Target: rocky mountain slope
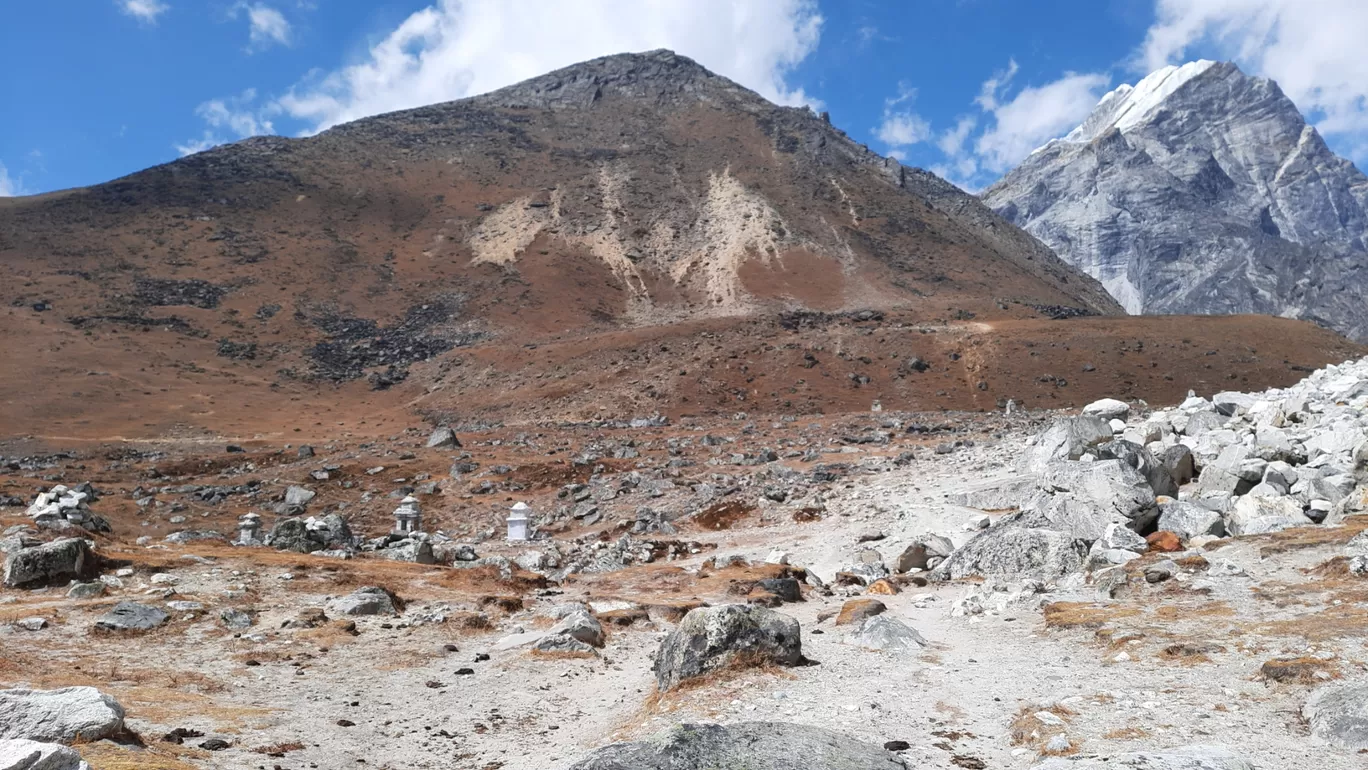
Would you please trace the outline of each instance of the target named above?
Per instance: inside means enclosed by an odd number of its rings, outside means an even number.
[[[1108,392],[1177,400],[1190,388],[1214,390],[1238,358],[1251,385],[1286,384],[1294,370],[1352,356],[1344,341],[1302,324],[1111,326],[1121,309],[1100,287],[978,201],[933,176],[879,157],[806,109],[781,108],[667,50],[597,59],[475,98],[360,120],[307,139],[264,137],[218,148],[91,188],[0,201],[0,263],[14,279],[0,286],[0,351],[26,365],[0,372],[0,418],[15,433],[76,437],[277,433],[329,426],[412,422],[413,411],[436,420],[620,419],[654,413],[814,412],[891,408],[984,409],[1006,403],[1075,403]],[[1162,363],[1134,356],[1109,367],[1136,344],[1170,351]],[[1075,379],[1086,364],[1101,373]]]
[[[982,195],[985,202],[1008,220],[1034,234],[1072,264],[1098,279],[1132,313],[1264,313],[1311,320],[1360,340],[1368,338],[1368,180],[1351,162],[1336,156],[1273,81],[1244,75],[1234,64],[1199,61],[1154,72],[1133,87],[1126,84],[1105,96],[1085,122],[1064,138],[1042,147]]]
[[[480,430],[453,436],[411,430],[380,438],[344,437],[306,449],[276,440],[207,455],[184,443],[90,446],[65,452],[0,457],[0,757],[42,755],[53,770],[152,768],[159,770],[382,767],[522,770],[791,769],[797,751],[810,770],[1346,770],[1363,767],[1368,675],[1368,358],[1327,367],[1288,388],[1197,397],[1168,409],[1108,398],[1076,413],[942,415],[933,423],[895,411],[796,421],[716,418],[669,425]],[[532,540],[504,540],[510,500],[527,503]],[[390,532],[418,501],[417,531]]]

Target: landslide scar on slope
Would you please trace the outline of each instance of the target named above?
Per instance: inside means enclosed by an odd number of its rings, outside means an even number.
[[[629,195],[630,174],[624,168],[606,164],[599,168],[598,181],[603,213],[597,221],[579,221],[563,216],[561,190],[553,192],[548,203],[536,204],[531,197],[523,197],[495,209],[478,223],[467,241],[474,255],[471,264],[513,265],[542,233],[549,231],[568,249],[583,249],[606,265],[628,290],[630,314],[644,317],[661,299],[661,278],[673,288],[706,300],[708,315],[741,313],[750,308],[756,295],[748,290],[740,272],[750,260],[782,272],[786,252],[819,258],[816,246],[796,235],[764,197],[747,188],[727,170],[709,175],[707,191],[694,197],[698,205],[668,210],[645,209],[650,219],[643,228],[631,228],[619,221],[620,212],[633,210]],[[811,290],[779,292],[806,302]],[[802,272],[810,271],[809,259],[802,259]],[[633,238],[628,231],[641,233]]]

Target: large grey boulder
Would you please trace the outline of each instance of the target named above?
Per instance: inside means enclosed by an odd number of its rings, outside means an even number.
[[[33,741],[68,744],[78,741],[93,741],[117,735],[124,729],[124,709],[111,697],[92,687],[70,687],[53,690],[12,689],[0,691],[0,739],[25,739]]]
[[[1188,446],[1181,444],[1175,444],[1164,449],[1158,456],[1160,464],[1165,468],[1176,485],[1181,486],[1190,482],[1196,475],[1194,456]]]
[[[1182,431],[1185,435],[1195,438],[1220,429],[1228,422],[1228,418],[1214,411],[1204,411],[1196,412],[1188,416]]]
[[[448,426],[439,426],[431,433],[426,445],[427,448],[459,448],[461,445],[453,429]]]
[[[1160,506],[1160,515],[1157,529],[1172,532],[1184,541],[1203,535],[1225,536],[1225,523],[1220,513],[1190,502],[1182,501],[1174,501]]]
[[[1324,426],[1311,438],[1304,443],[1310,459],[1314,459],[1320,455],[1349,455],[1365,440],[1364,430],[1355,422],[1348,420],[1341,420],[1328,427]]]
[[[232,630],[241,631],[249,629],[255,622],[255,613],[242,610],[235,608],[224,608],[219,613],[219,620],[226,627]]]
[[[315,492],[305,487],[292,485],[288,487],[284,496],[284,505],[290,508],[302,508],[307,506],[310,501],[316,496]]]
[[[1100,459],[1115,459],[1136,470],[1146,479],[1155,494],[1173,497],[1178,494],[1178,485],[1173,475],[1160,459],[1143,446],[1127,440],[1117,439],[1097,447],[1096,454]]]
[[[954,545],[947,537],[931,533],[927,533],[914,538],[910,545],[898,556],[894,568],[896,572],[904,573],[914,569],[923,570],[932,569],[954,552]]]
[[[1107,420],[1115,419],[1126,420],[1130,412],[1130,408],[1128,404],[1117,399],[1105,398],[1085,405],[1082,410],[1082,414],[1094,416]]]
[[[1304,513],[1301,502],[1290,497],[1247,495],[1238,499],[1224,521],[1229,534],[1240,536],[1269,533],[1302,526],[1309,526],[1315,523]]]
[[[1352,457],[1353,467],[1353,471],[1356,481],[1361,484],[1368,484],[1368,439],[1358,445],[1355,450]]]
[[[667,636],[656,653],[653,669],[659,690],[668,691],[688,679],[733,666],[749,666],[767,664],[794,666],[803,662],[799,624],[795,618],[758,606],[734,604],[692,609]]]
[[[1202,467],[1198,478],[1196,496],[1201,497],[1211,497],[1228,496],[1233,494],[1242,495],[1262,480],[1262,473],[1268,465],[1250,462],[1253,457],[1253,449],[1245,445],[1237,444],[1223,448],[1215,459]]]
[[[990,528],[982,531],[958,549],[931,573],[938,579],[960,579],[970,577],[1011,577],[1051,579],[1082,569],[1090,543],[1065,532],[1041,526],[1050,523],[1034,513],[1018,513],[1000,519]]]
[[[167,622],[170,617],[166,612],[158,608],[129,601],[122,601],[95,622],[95,629],[106,631],[146,631],[151,630]]]
[[[309,529],[305,521],[297,516],[280,520],[273,527],[266,541],[275,549],[285,551],[291,551],[305,554],[325,549],[325,544],[317,534]]]
[[[306,520],[306,526],[320,538],[328,548],[348,548],[355,544],[355,538],[346,520],[337,513],[331,513],[319,518]]]
[[[1107,421],[1094,415],[1083,415],[1077,417],[1065,418],[1057,421],[1044,431],[1032,438],[1019,460],[1019,470],[1024,473],[1041,473],[1049,464],[1062,460],[1077,460],[1096,446],[1112,440],[1113,432]]]
[[[0,770],[90,770],[90,767],[74,749],[58,744],[19,739],[13,740],[0,740]]]
[[[1023,512],[1034,512],[1044,519],[1043,526],[1066,532],[1077,538],[1091,540],[1099,539],[1109,524],[1134,522],[1139,526],[1151,521],[1156,513],[1154,492],[1148,480],[1136,469],[1119,460],[1103,460],[1092,462],[1058,462],[1050,464],[1041,475],[1036,493],[1021,506]]]
[[[593,647],[602,647],[605,642],[604,632],[601,623],[587,612],[579,611],[571,613],[550,629],[548,636],[568,636]]]
[[[729,725],[681,724],[645,741],[614,744],[597,749],[586,758],[571,766],[571,770],[754,770],[904,770],[904,764],[899,758],[882,748],[822,727],[781,723],[754,722]]]
[[[347,595],[330,600],[327,605],[329,611],[335,614],[353,616],[380,615],[397,616],[402,604],[394,594],[383,587],[373,586],[364,586]]]
[[[1211,401],[1215,410],[1220,414],[1228,417],[1242,415],[1248,412],[1253,405],[1259,400],[1257,395],[1240,392],[1221,392],[1213,395]]]
[[[532,648],[535,653],[562,655],[581,656],[597,656],[598,652],[595,646],[582,641],[572,636],[564,634],[549,634],[538,639]]]
[[[1303,708],[1302,714],[1309,724],[1314,735],[1340,748],[1353,752],[1368,751],[1368,682],[1325,685],[1313,692]]]
[[[1091,755],[1049,759],[1034,766],[1032,770],[1255,770],[1254,766],[1225,747],[1197,745],[1150,752],[1141,752],[1107,755]]]
[[[930,644],[917,631],[899,620],[886,614],[880,614],[865,619],[858,628],[845,639],[848,644],[868,649],[898,654],[905,654],[918,651]]]
[[[1063,462],[1051,464],[1042,476],[1040,485],[1054,493],[1067,493],[1128,519],[1134,519],[1155,506],[1155,495],[1146,478],[1134,467],[1121,460],[1102,460],[1094,462]]]
[[[278,514],[285,516],[295,516],[302,515],[311,501],[316,497],[316,493],[308,488],[296,485],[292,485],[287,488],[283,498],[283,502],[275,507]]]
[[[437,560],[432,542],[424,537],[402,539],[376,551],[374,555],[388,560],[410,562],[424,564],[436,564]]]
[[[947,499],[950,504],[990,511],[997,511],[1019,508],[1037,490],[1037,475],[1033,473],[1015,475],[1004,479],[993,479],[968,483],[960,491],[950,494]]]
[[[33,547],[23,548],[9,552],[5,559],[3,583],[5,587],[20,587],[45,583],[56,580],[85,579],[93,576],[96,561],[88,541],[78,538],[65,538]]]

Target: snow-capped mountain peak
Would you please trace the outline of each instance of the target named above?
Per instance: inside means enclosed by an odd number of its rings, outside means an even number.
[[[1218,63],[1210,60],[1198,60],[1178,66],[1168,66],[1155,71],[1133,86],[1124,84],[1105,95],[1099,102],[1093,113],[1079,126],[1064,138],[1066,142],[1086,142],[1104,134],[1113,127],[1125,131],[1140,123],[1150,112],[1162,105],[1167,98],[1188,82],[1204,73]]]
[[[1368,177],[1329,149],[1293,103],[1272,80],[1247,75],[1232,63],[1198,61],[1155,71],[1133,86],[1122,85],[1106,95],[1084,122],[1064,138],[1050,142],[982,194],[985,201],[1002,216],[1042,240],[1067,261],[1099,280],[1128,311],[1135,313],[1265,313],[1313,320],[1359,340],[1368,340]]]

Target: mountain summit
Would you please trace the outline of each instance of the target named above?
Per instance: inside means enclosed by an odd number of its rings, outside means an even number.
[[[367,118],[303,139],[261,137],[217,148],[90,188],[0,201],[0,263],[17,279],[0,283],[0,351],[26,365],[0,374],[0,422],[35,430],[155,432],[197,426],[239,431],[270,430],[314,409],[375,419],[388,410],[417,411],[434,419],[592,419],[615,415],[898,409],[983,408],[1131,393],[1181,395],[1204,374],[1180,378],[1115,348],[1115,333],[1157,349],[1169,326],[1131,322],[1103,288],[981,202],[931,174],[880,157],[808,109],[782,107],[669,51],[598,58],[480,96]],[[1286,322],[1279,336],[1315,353],[1297,363],[1317,364],[1342,342]],[[1084,383],[1062,375],[1086,363],[1105,371]],[[1221,340],[1243,328],[1236,323],[1206,327]],[[1282,356],[1259,378],[1288,375]],[[1184,321],[1182,336],[1200,336],[1200,322]],[[33,390],[33,379],[65,385]]]
[[[1094,277],[1131,313],[1264,313],[1311,320],[1361,340],[1368,335],[1368,177],[1333,153],[1273,80],[1247,76],[1231,63],[1198,61],[1159,69],[1134,86],[1123,85],[1105,96],[1087,119],[1070,134],[1039,149],[982,196],[994,210],[1042,240],[1065,259]]]

